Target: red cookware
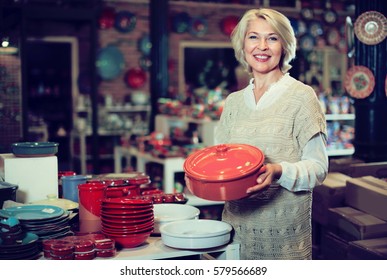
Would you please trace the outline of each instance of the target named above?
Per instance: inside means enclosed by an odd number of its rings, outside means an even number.
[[[186,159],[183,166],[185,172],[187,187],[193,194],[201,198],[210,200],[219,201],[233,200],[242,198],[248,196],[246,192],[247,188],[254,186],[260,170],[264,162],[264,155],[262,151],[256,147],[245,144],[221,144],[213,146],[207,147],[196,151],[189,155]]]

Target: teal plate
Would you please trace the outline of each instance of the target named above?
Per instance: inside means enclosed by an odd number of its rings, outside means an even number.
[[[17,218],[21,221],[26,220],[40,220],[49,219],[53,218],[58,217],[64,214],[64,209],[56,206],[48,205],[25,205],[21,206],[17,206],[4,209],[0,210],[0,217],[6,218],[13,217]]]
[[[58,148],[59,144],[55,142],[20,142],[18,143],[13,143],[12,146],[12,151],[15,156],[22,157],[30,157],[49,156],[54,155],[58,152]]]

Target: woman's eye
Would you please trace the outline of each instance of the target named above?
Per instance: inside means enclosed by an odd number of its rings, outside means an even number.
[[[276,37],[270,37],[269,36],[268,41],[278,41],[278,38]]]
[[[257,36],[255,35],[249,35],[248,38],[251,39],[257,39]]]

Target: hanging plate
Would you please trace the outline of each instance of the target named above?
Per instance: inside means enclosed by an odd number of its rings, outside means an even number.
[[[300,46],[301,50],[306,51],[312,51],[316,43],[314,37],[308,34],[304,34],[300,39]]]
[[[109,29],[113,27],[114,25],[115,12],[114,8],[110,7],[105,7],[102,12],[98,20],[100,30],[101,29]]]
[[[362,99],[367,97],[373,92],[375,84],[375,79],[373,73],[367,67],[363,66],[352,66],[347,72],[345,78],[345,87],[350,96],[358,99]]]
[[[375,45],[381,42],[386,38],[387,34],[387,21],[386,17],[382,14],[376,11],[369,11],[361,14],[356,20],[354,26],[354,30],[355,34],[359,40],[365,44],[370,45]]]
[[[115,19],[114,26],[116,30],[122,33],[128,33],[132,31],[135,28],[136,24],[136,16],[132,13],[128,11],[121,11],[116,14]]]
[[[238,23],[239,19],[238,17],[233,15],[230,15],[222,19],[220,24],[221,30],[225,35],[230,36],[232,32]]]
[[[172,21],[171,26],[172,24],[172,30],[176,33],[184,33],[188,31],[189,29],[190,21],[191,19],[189,14],[185,12],[181,12],[172,16]]]
[[[312,20],[314,17],[314,11],[310,8],[302,8],[301,11],[301,15],[303,19],[308,20]]]
[[[202,17],[198,16],[199,17],[195,17],[191,18],[190,27],[190,33],[195,36],[200,37],[204,36],[207,33],[208,29],[208,25],[207,20]]]
[[[333,9],[327,9],[323,14],[324,21],[328,24],[333,24],[337,22],[338,15],[337,14]]]
[[[309,33],[315,37],[317,37],[323,35],[324,32],[322,24],[318,21],[312,21],[309,25]]]
[[[111,80],[117,77],[121,74],[124,69],[125,65],[125,61],[124,56],[120,49],[112,45],[105,47],[98,51],[96,64],[97,70],[98,75],[104,80]]]
[[[340,33],[338,29],[333,27],[329,29],[326,35],[327,39],[327,42],[332,46],[337,46],[341,39],[341,37]]]
[[[145,71],[140,68],[130,68],[126,73],[124,78],[126,83],[128,87],[135,89],[139,89],[139,88],[143,87],[147,79]]]
[[[149,34],[146,33],[145,35],[144,33],[138,41],[138,48],[140,52],[144,55],[150,55],[151,50],[152,46],[152,45]]]

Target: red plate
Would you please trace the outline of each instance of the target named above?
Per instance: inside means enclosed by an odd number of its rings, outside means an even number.
[[[373,92],[375,84],[375,79],[373,73],[367,67],[363,66],[353,66],[346,72],[345,83],[345,87],[347,91],[351,96],[355,98],[362,99],[367,97]]]
[[[136,199],[120,197],[116,197],[118,198],[106,198],[102,200],[102,204],[105,206],[111,205],[111,204],[130,205],[152,205],[152,201],[151,200],[143,199]]]
[[[381,13],[376,11],[368,11],[361,14],[356,20],[354,26],[354,30],[355,34],[359,40],[365,44],[370,45],[375,45],[381,42],[386,38],[387,34],[387,20],[385,16]]]

